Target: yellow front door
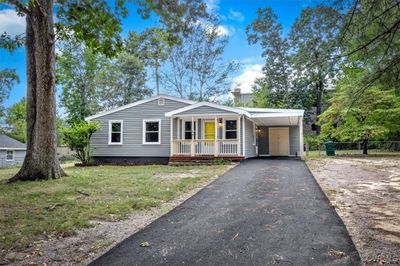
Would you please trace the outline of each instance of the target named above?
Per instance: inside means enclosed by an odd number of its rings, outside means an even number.
[[[204,135],[205,139],[215,140],[215,122],[204,122],[205,129],[204,130]]]

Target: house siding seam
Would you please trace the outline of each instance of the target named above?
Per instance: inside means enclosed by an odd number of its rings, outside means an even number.
[[[98,118],[93,119],[93,121],[100,121],[101,129],[94,133],[91,139],[91,146],[93,149],[93,157],[103,156],[108,157],[138,156],[143,157],[170,157],[170,118],[165,117],[165,113],[187,106],[189,104],[168,99],[165,99],[164,105],[158,105],[158,98],[154,100],[140,105],[131,107],[114,113],[108,114]],[[161,144],[143,144],[143,119],[161,119],[161,125],[160,130],[161,132]],[[123,143],[120,145],[108,145],[108,120],[123,120]],[[174,122],[174,130],[176,127],[176,122]]]

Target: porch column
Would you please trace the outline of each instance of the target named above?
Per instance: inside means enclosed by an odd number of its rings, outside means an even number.
[[[214,151],[214,156],[217,157],[218,155],[218,140],[217,142],[218,136],[218,118],[217,116],[213,117],[215,118],[215,136]]]
[[[241,144],[241,116],[238,116],[237,121],[237,127],[238,137],[237,135],[238,143],[237,152],[239,156],[242,155]]]
[[[302,160],[303,158],[304,160],[304,148],[303,131],[303,118],[301,115],[299,118],[299,129],[300,145],[300,152],[299,150],[300,154],[299,154]]]
[[[191,120],[191,156],[193,157],[195,155],[195,151],[194,136],[194,118],[192,115]]]
[[[174,117],[171,117],[170,120],[170,156],[172,157],[174,153],[174,149],[175,147],[173,139],[173,125]]]

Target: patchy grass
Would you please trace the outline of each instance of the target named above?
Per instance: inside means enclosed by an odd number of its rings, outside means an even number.
[[[0,169],[0,250],[16,248],[23,248],[33,240],[41,237],[46,238],[55,238],[73,234],[76,229],[92,226],[91,220],[117,220],[125,217],[134,210],[141,210],[158,206],[163,202],[169,201],[189,190],[199,186],[211,178],[224,172],[230,167],[226,165],[174,167],[168,166],[108,166],[86,167],[82,168],[69,165],[64,169],[69,176],[56,180],[28,182],[21,182],[10,184],[4,182],[19,170],[15,168]],[[162,178],[163,174],[169,178]]]
[[[310,151],[305,155],[305,159],[308,160],[312,160],[324,158],[328,158],[349,157],[359,157],[363,158],[374,157],[400,157],[400,152],[393,152],[377,150],[372,149],[368,151],[369,155],[363,155],[361,150],[335,150],[335,152],[336,156],[326,156],[326,155],[325,151]]]

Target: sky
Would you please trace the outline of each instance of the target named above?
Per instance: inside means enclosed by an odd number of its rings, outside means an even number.
[[[271,7],[278,16],[278,20],[283,26],[284,33],[288,32],[296,17],[300,15],[301,9],[312,4],[312,0],[205,0],[209,12],[219,15],[221,23],[220,31],[229,37],[229,42],[224,54],[224,60],[228,61],[234,60],[240,63],[241,67],[237,72],[231,74],[232,84],[238,83],[244,92],[251,92],[251,85],[255,78],[261,75],[263,60],[261,57],[261,49],[259,45],[248,45],[245,30],[247,25],[251,23],[256,17],[256,11],[260,8]],[[25,48],[20,48],[11,54],[4,50],[0,50],[0,69],[9,68],[15,69],[20,78],[20,83],[15,85],[12,90],[9,98],[5,102],[5,107],[10,107],[26,95],[26,77]],[[12,35],[24,33],[25,28],[25,19],[17,15],[15,11],[9,6],[4,4],[0,4],[0,33],[6,32]],[[132,5],[130,8],[129,16],[123,20],[123,31],[122,35],[125,37],[130,30],[141,31],[149,27],[157,26],[157,22],[155,19],[143,20],[136,14],[136,8]]]

